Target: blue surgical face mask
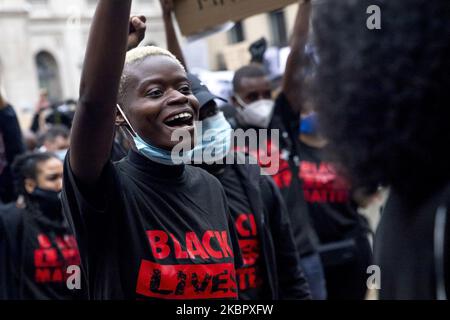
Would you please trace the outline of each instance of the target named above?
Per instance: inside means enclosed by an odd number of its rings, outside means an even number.
[[[211,164],[224,159],[229,152],[231,147],[232,128],[224,116],[223,112],[220,112],[213,116],[205,119],[201,123],[201,142],[194,149],[193,159],[195,163],[204,163]]]
[[[315,113],[311,113],[311,114],[301,119],[300,133],[302,134],[309,135],[316,135],[318,132],[318,125],[317,114]]]
[[[119,111],[127,123],[131,131],[127,129],[129,133],[133,139],[134,144],[138,152],[152,161],[166,165],[177,165],[189,162],[192,156],[192,150],[179,154],[174,154],[170,151],[159,148],[148,143],[138,135],[131,125],[125,114],[119,105],[116,105]]]

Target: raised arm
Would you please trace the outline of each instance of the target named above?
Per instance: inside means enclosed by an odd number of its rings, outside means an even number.
[[[282,85],[283,92],[286,96],[289,103],[295,112],[300,112],[301,104],[298,102],[301,101],[301,95],[302,77],[300,77],[301,71],[305,64],[305,48],[308,38],[311,9],[311,0],[300,0],[297,14],[292,35],[290,41],[290,47],[291,51],[288,57]]]
[[[70,151],[70,163],[74,174],[82,183],[93,184],[98,180],[105,165],[109,158],[114,136],[114,128],[116,112],[116,104],[119,85],[126,55],[129,30],[129,21],[131,6],[131,0],[100,0],[98,4],[91,28],[82,72],[80,88],[80,96],[73,124]]]
[[[163,18],[165,29],[166,38],[168,50],[178,58],[183,65],[187,70],[187,67],[181,47],[176,33],[174,24],[172,19],[174,8],[173,0],[160,0],[160,2],[163,14]]]

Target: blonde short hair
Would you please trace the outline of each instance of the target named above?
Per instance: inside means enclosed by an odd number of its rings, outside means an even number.
[[[134,64],[142,62],[145,58],[153,56],[165,56],[170,58],[174,60],[179,66],[183,71],[187,71],[183,65],[172,53],[165,49],[155,46],[144,46],[135,48],[127,52],[125,60],[124,70],[122,74],[119,89],[118,98],[120,103],[125,94],[128,82],[129,76],[126,71],[126,68]]]

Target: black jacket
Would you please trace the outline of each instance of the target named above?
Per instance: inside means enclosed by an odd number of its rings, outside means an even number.
[[[22,140],[21,130],[14,109],[9,105],[0,111],[0,187],[0,202],[7,203],[14,201],[17,197],[14,191],[13,182],[13,178],[11,170],[11,165],[15,157],[25,151],[25,147]]]
[[[317,252],[319,241],[309,219],[307,204],[302,195],[302,188],[301,181],[298,177],[298,169],[299,159],[298,155],[299,149],[298,131],[300,124],[300,115],[293,112],[284,94],[282,92],[278,97],[275,102],[274,112],[268,130],[279,130],[280,137],[279,146],[288,159],[289,168],[281,169],[279,173],[286,170],[290,172],[293,178],[290,186],[280,190],[290,217],[292,224],[292,230],[294,237],[294,242],[301,257],[308,256]],[[226,112],[227,120],[232,126],[235,129],[239,128],[244,130],[249,129],[254,129],[258,130],[258,128],[251,128],[240,125],[234,116],[235,112]]]
[[[0,300],[61,300],[84,299],[85,295],[84,290],[69,290],[64,280],[55,284],[51,282],[47,283],[40,283],[35,279],[35,275],[30,275],[30,261],[35,260],[37,247],[34,246],[32,239],[36,239],[38,235],[44,233],[48,235],[54,249],[58,246],[55,236],[57,234],[67,235],[71,233],[65,221],[55,221],[54,218],[43,214],[38,210],[30,210],[26,208],[17,208],[14,202],[11,204],[0,207]],[[66,258],[62,251],[58,250],[58,256],[62,259]],[[73,247],[67,250],[74,251]],[[37,270],[38,266],[32,265]]]
[[[300,256],[296,248],[291,230],[289,216],[282,197],[277,187],[270,176],[261,175],[260,167],[256,165],[250,165],[248,161],[240,161],[247,164],[235,164],[231,165],[233,170],[235,170],[241,179],[251,206],[253,210],[259,234],[261,235],[261,244],[267,279],[269,284],[270,289],[271,299],[275,300],[282,299],[292,300],[297,299],[311,299],[309,287],[300,264]],[[246,157],[238,153],[238,157]]]

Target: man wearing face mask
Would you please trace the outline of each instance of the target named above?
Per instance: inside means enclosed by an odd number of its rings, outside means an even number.
[[[272,99],[272,94],[270,81],[263,67],[257,64],[253,64],[243,67],[236,71],[233,81],[234,96],[231,98],[236,112],[235,117],[239,127],[245,129],[250,128],[267,129],[272,118],[274,110],[274,102]]]
[[[63,161],[67,153],[69,147],[70,141],[70,132],[68,128],[62,125],[55,125],[42,135],[40,139],[42,144],[39,150],[43,152],[51,152],[57,155],[60,160]]]
[[[289,105],[296,106],[300,104],[288,104],[292,101],[299,102],[298,93],[301,89],[297,74],[304,64],[304,50],[308,36],[311,5],[309,0],[305,1],[301,0],[291,40],[291,52],[287,62],[285,73],[283,78],[282,93],[273,102],[270,81],[264,69],[256,64],[251,64],[236,71],[233,81],[234,96],[232,102],[236,112],[235,119],[237,126],[243,129],[260,129],[279,130],[280,141],[269,141],[259,145],[258,150],[244,149],[258,158],[267,154],[269,149],[279,154],[279,169],[272,177],[283,195],[290,217],[295,242],[301,258],[302,265],[311,288],[313,299],[326,299],[325,283],[322,266],[317,250],[318,240],[309,220],[307,206],[301,194],[301,182],[299,176],[298,136],[300,110],[295,110]]]
[[[20,197],[19,201],[0,208],[0,299],[15,300],[63,300],[82,299],[84,295],[82,289],[69,290],[66,281],[70,275],[67,271],[68,266],[80,266],[80,259],[76,242],[63,215],[59,195],[62,187],[63,163],[52,153],[30,153],[18,157],[13,165],[16,187]]]
[[[370,230],[366,219],[358,213],[358,204],[355,197],[355,192],[346,179],[340,175],[326,150],[328,143],[321,133],[316,113],[312,111],[305,111],[302,115],[299,135],[300,161],[300,168],[299,175],[302,182],[303,196],[308,206],[309,215],[320,242],[319,249],[323,263],[326,280],[328,299],[345,299],[360,300],[365,298],[366,294],[367,267],[372,263],[372,250],[367,236]]]
[[[257,165],[250,165],[244,153],[236,153],[234,157],[244,159],[246,164],[225,163],[225,158],[230,151],[231,145],[232,129],[215,102],[216,97],[194,76],[190,74],[192,89],[199,101],[201,106],[199,119],[202,123],[202,134],[201,141],[194,151],[194,159],[197,154],[203,154],[203,160],[199,166],[218,178],[224,188],[237,233],[244,263],[243,267],[237,269],[237,281],[239,288],[239,296],[240,300],[283,299],[311,299],[310,291],[302,270],[292,234],[289,217],[282,197],[278,189],[270,177],[261,174],[261,168]],[[210,157],[212,148],[214,156]]]

